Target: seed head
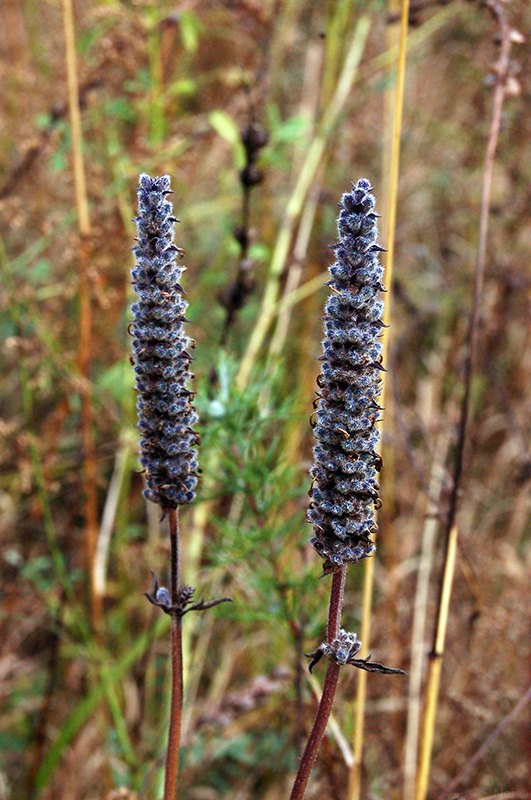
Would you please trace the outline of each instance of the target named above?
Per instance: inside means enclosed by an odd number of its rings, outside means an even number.
[[[189,352],[195,343],[183,333],[183,323],[187,304],[184,300],[180,280],[184,268],[177,265],[177,259],[183,252],[173,244],[175,218],[172,214],[172,205],[165,197],[171,192],[169,175],[154,179],[143,173],[139,179],[137,229],[137,244],[133,249],[136,263],[131,275],[138,300],[133,304],[132,345],[136,378],[138,426],[141,432],[141,463],[145,470],[147,483],[145,497],[161,506],[163,512],[192,501],[195,496],[197,461],[195,449],[200,437],[192,429],[198,418],[192,404],[194,393],[187,388],[191,375],[189,368],[192,358]]]
[[[379,299],[383,270],[379,260],[380,247],[377,243],[377,216],[373,210],[375,202],[368,180],[360,179],[350,193],[343,194],[338,221],[339,242],[335,245],[336,261],[330,268],[331,278],[328,284],[332,291],[325,306],[323,351],[314,431],[316,443],[313,450],[311,501],[308,516],[314,527],[313,547],[324,560],[324,573],[336,572],[344,563],[356,563],[374,552],[371,534],[375,529],[374,506],[380,504],[377,472],[381,467],[381,458],[376,451],[380,436],[377,424],[380,418],[378,400],[381,388],[381,340],[383,302]]]

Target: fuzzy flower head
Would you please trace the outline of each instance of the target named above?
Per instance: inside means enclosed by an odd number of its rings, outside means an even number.
[[[351,192],[343,194],[338,221],[339,242],[335,245],[336,261],[330,268],[331,278],[328,284],[332,292],[325,306],[323,351],[316,406],[314,461],[311,473],[313,479],[308,517],[314,528],[313,547],[324,560],[324,574],[334,572],[347,563],[356,563],[374,552],[370,534],[375,530],[374,508],[380,505],[377,472],[381,467],[381,457],[376,451],[380,436],[377,424],[380,418],[378,400],[381,391],[382,351],[381,337],[383,306],[381,299],[383,270],[378,256],[382,249],[377,243],[377,216],[373,210],[375,202],[368,180],[360,179]]]
[[[141,432],[141,463],[145,470],[147,487],[144,493],[148,499],[160,505],[164,512],[194,500],[197,478],[196,446],[199,439],[193,428],[198,418],[192,404],[194,393],[187,388],[191,375],[189,368],[192,358],[188,352],[195,343],[183,333],[183,325],[186,308],[180,281],[184,267],[178,266],[177,259],[184,253],[173,244],[175,219],[172,213],[172,205],[165,197],[171,192],[169,175],[154,179],[143,173],[139,179],[137,229],[137,243],[133,250],[136,262],[132,274],[137,300],[132,306],[133,320],[131,325],[134,368],[136,378],[138,426]]]

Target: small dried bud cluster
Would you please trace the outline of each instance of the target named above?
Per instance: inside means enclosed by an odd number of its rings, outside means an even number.
[[[183,327],[187,305],[180,282],[183,267],[176,264],[183,252],[173,244],[175,218],[172,214],[172,205],[165,197],[171,192],[169,175],[153,179],[143,173],[139,178],[137,228],[138,232],[137,243],[133,250],[136,262],[132,277],[138,300],[132,307],[134,319],[132,323],[134,370],[136,374],[138,425],[141,432],[141,463],[145,470],[147,487],[144,493],[148,499],[160,505],[164,512],[194,500],[197,478],[196,446],[199,438],[192,428],[198,418],[192,404],[193,392],[186,388],[191,377],[189,366],[192,359],[188,351],[195,343],[184,334]]]
[[[241,137],[246,156],[246,164],[240,173],[240,181],[244,187],[252,187],[262,182],[263,178],[263,174],[256,164],[260,151],[268,142],[269,137],[267,132],[259,123],[250,122],[241,133]]]
[[[309,665],[310,672],[324,655],[339,666],[350,665],[371,672],[376,672],[384,674],[405,674],[402,670],[393,668],[387,667],[377,662],[370,661],[370,655],[366,658],[355,658],[361,648],[362,644],[357,638],[357,634],[340,629],[337,637],[330,643],[326,642],[322,643],[316,651],[306,655],[312,659]]]
[[[324,560],[324,574],[335,572],[347,563],[356,563],[374,552],[371,534],[375,529],[374,507],[380,505],[377,472],[381,467],[381,457],[376,451],[380,436],[377,425],[380,409],[378,402],[381,386],[381,340],[383,303],[378,297],[384,289],[382,282],[383,270],[378,255],[383,249],[377,243],[377,216],[373,209],[375,203],[368,180],[362,179],[341,199],[338,223],[339,243],[334,246],[337,261],[330,267],[331,279],[328,284],[332,291],[325,308],[324,323],[325,330],[316,404],[314,463],[311,472],[313,483],[310,492],[311,501],[308,516],[314,527],[313,547]]]
[[[168,589],[164,586],[160,586],[156,576],[152,571],[152,585],[151,592],[143,594],[154,605],[158,607],[166,613],[172,615],[183,616],[190,611],[200,611],[209,609],[224,602],[232,602],[230,598],[220,598],[212,601],[206,602],[202,600],[192,605],[191,603],[195,590],[193,587],[186,585],[181,585],[176,594],[175,602],[172,603]]]

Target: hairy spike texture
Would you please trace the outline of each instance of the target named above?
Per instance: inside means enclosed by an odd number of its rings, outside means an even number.
[[[182,296],[180,281],[183,268],[177,265],[177,257],[183,253],[173,244],[175,219],[172,215],[172,205],[165,197],[171,192],[169,175],[154,179],[143,173],[139,179],[137,228],[139,241],[133,249],[136,264],[131,274],[138,301],[133,304],[132,341],[136,377],[138,424],[141,434],[141,463],[145,470],[147,482],[146,497],[161,506],[163,512],[191,502],[195,496],[197,461],[195,448],[200,438],[192,429],[198,418],[192,404],[193,394],[187,387],[191,375],[189,368],[191,357],[188,351],[195,343],[183,333],[183,322],[187,305]]]
[[[308,516],[314,527],[313,547],[324,560],[324,574],[334,572],[347,563],[356,563],[374,552],[371,534],[375,529],[374,506],[380,504],[377,472],[381,467],[381,458],[376,451],[380,436],[378,428],[382,345],[380,339],[382,324],[383,303],[379,298],[382,286],[383,268],[380,263],[377,240],[377,216],[373,210],[375,202],[368,180],[362,179],[342,196],[338,221],[339,243],[334,246],[337,261],[329,268],[332,278],[329,283],[332,292],[325,306],[324,326],[325,330],[314,435],[316,439]]]

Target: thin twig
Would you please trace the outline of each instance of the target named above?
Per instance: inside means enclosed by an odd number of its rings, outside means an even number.
[[[251,225],[251,195],[253,188],[259,185],[263,179],[263,173],[256,165],[261,149],[266,146],[269,137],[267,131],[255,121],[255,114],[253,109],[250,121],[241,132],[240,136],[245,153],[245,163],[239,174],[240,182],[242,189],[242,199],[241,222],[233,229],[233,235],[240,247],[240,254],[236,278],[229,287],[217,297],[226,310],[225,322],[221,333],[220,346],[225,346],[230,332],[236,320],[237,315],[246,303],[256,284],[251,273],[251,261],[249,257],[249,250],[252,238]]]
[[[339,677],[340,667],[329,657],[322,695],[315,720],[303,754],[289,800],[302,800],[319,748],[325,733],[327,724],[332,708]],[[332,642],[339,634],[341,614],[346,572],[346,566],[344,566],[332,576],[328,620],[327,641]]]
[[[20,188],[20,184],[23,179],[32,175],[35,164],[44,151],[59,123],[68,112],[68,103],[56,100],[46,113],[48,121],[45,127],[33,132],[33,140],[36,142],[26,149],[10,170],[5,173],[0,189],[0,201]],[[88,95],[91,91],[100,87],[103,83],[102,77],[90,78],[79,88],[79,105],[81,109],[86,104]],[[103,68],[99,67],[104,72]]]
[[[496,14],[500,27],[500,40],[501,44],[500,55],[496,68],[498,79],[494,93],[491,127],[487,146],[483,176],[480,215],[478,248],[474,284],[473,306],[470,321],[464,368],[464,393],[458,434],[454,476],[448,515],[447,536],[456,514],[457,501],[465,457],[466,438],[470,409],[471,378],[475,365],[480,324],[481,306],[486,260],[487,238],[494,159],[501,125],[502,107],[507,88],[506,84],[509,68],[509,56],[511,45],[510,30],[501,3],[496,0],[489,1],[485,4]]]

